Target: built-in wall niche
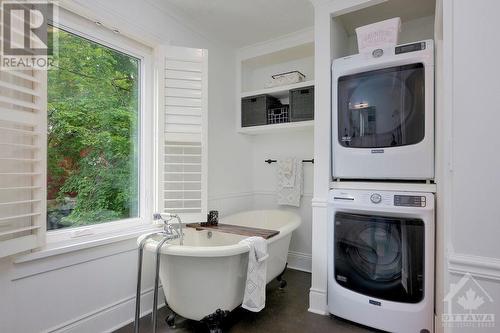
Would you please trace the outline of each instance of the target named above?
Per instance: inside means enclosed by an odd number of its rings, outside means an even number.
[[[388,0],[380,4],[354,11],[338,16],[332,18],[331,31],[333,58],[338,58],[358,53],[358,49],[355,28],[395,17],[400,17],[402,22],[399,40],[399,44],[409,43],[429,39],[434,39],[434,29],[436,0]]]
[[[279,131],[291,131],[312,129],[314,124],[310,117],[303,117],[304,120],[291,116],[296,114],[298,108],[292,109],[289,98],[297,91],[314,96],[314,45],[312,32],[309,37],[297,39],[293,38],[288,39],[288,42],[268,43],[264,49],[260,45],[248,48],[240,53],[238,78],[241,88],[238,94],[237,103],[237,130],[241,133],[254,135]],[[276,99],[284,106],[289,106],[288,111],[290,115],[287,122],[279,123],[260,121],[258,125],[242,125],[248,118],[248,111],[245,112],[245,121],[243,121],[241,104],[250,99],[256,98],[262,100],[267,98],[267,101]],[[300,82],[276,86],[268,86],[273,75],[297,71],[306,77]],[[268,113],[272,111],[259,109],[259,113]],[[295,98],[293,105],[298,106]]]

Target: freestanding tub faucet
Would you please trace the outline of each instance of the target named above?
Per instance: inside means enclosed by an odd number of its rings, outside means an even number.
[[[164,232],[166,235],[173,236],[178,236],[174,238],[179,238],[180,242],[180,245],[183,245],[183,240],[184,236],[183,229],[183,225],[181,219],[178,214],[164,213],[154,213],[153,216],[154,220],[162,220],[164,223]],[[172,219],[176,219],[177,221],[178,228],[174,228],[172,223],[170,222]]]
[[[157,323],[157,312],[158,296],[159,280],[160,260],[161,248],[167,241],[178,239],[180,240],[180,245],[183,245],[183,238],[184,236],[182,224],[180,217],[176,214],[166,214],[156,213],[152,216],[154,220],[162,220],[164,223],[163,232],[156,232],[145,236],[140,243],[138,249],[138,270],[137,279],[136,302],[134,329],[134,333],[139,333],[140,313],[141,282],[142,274],[142,264],[144,248],[148,240],[156,236],[160,238],[155,250],[156,254],[156,262],[153,305],[152,316],[153,333],[156,333]],[[176,219],[178,223],[178,229],[173,227],[172,223],[169,222],[173,219]]]

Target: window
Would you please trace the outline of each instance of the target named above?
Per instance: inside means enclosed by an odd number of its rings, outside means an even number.
[[[154,72],[164,71],[164,64],[154,62],[153,51],[151,47],[59,7],[57,18],[47,30],[56,36],[54,46],[55,66],[49,70],[17,71],[0,71],[0,257],[35,249],[44,249],[27,260],[75,249],[120,239],[152,230],[152,213],[159,210],[157,204],[157,148],[156,107],[159,97]]]
[[[139,216],[139,138],[140,104],[140,59],[95,42],[59,28],[51,27],[49,33],[57,34],[58,48],[55,65],[48,73],[47,196],[47,230],[89,225],[131,218]]]

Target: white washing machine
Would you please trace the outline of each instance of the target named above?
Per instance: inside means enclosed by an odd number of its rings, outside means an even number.
[[[364,190],[338,190],[330,190],[328,232],[328,306],[331,313],[336,316],[371,327],[391,332],[399,332],[426,333],[433,332],[434,312],[434,195],[430,193],[404,192]]]

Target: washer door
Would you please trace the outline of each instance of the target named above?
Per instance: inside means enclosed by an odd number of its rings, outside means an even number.
[[[334,276],[338,284],[353,291],[366,295],[386,300],[409,303],[417,303],[423,299],[424,291],[424,256],[425,252],[424,235],[424,225],[423,220],[363,215],[337,212],[335,216],[334,241]]]

